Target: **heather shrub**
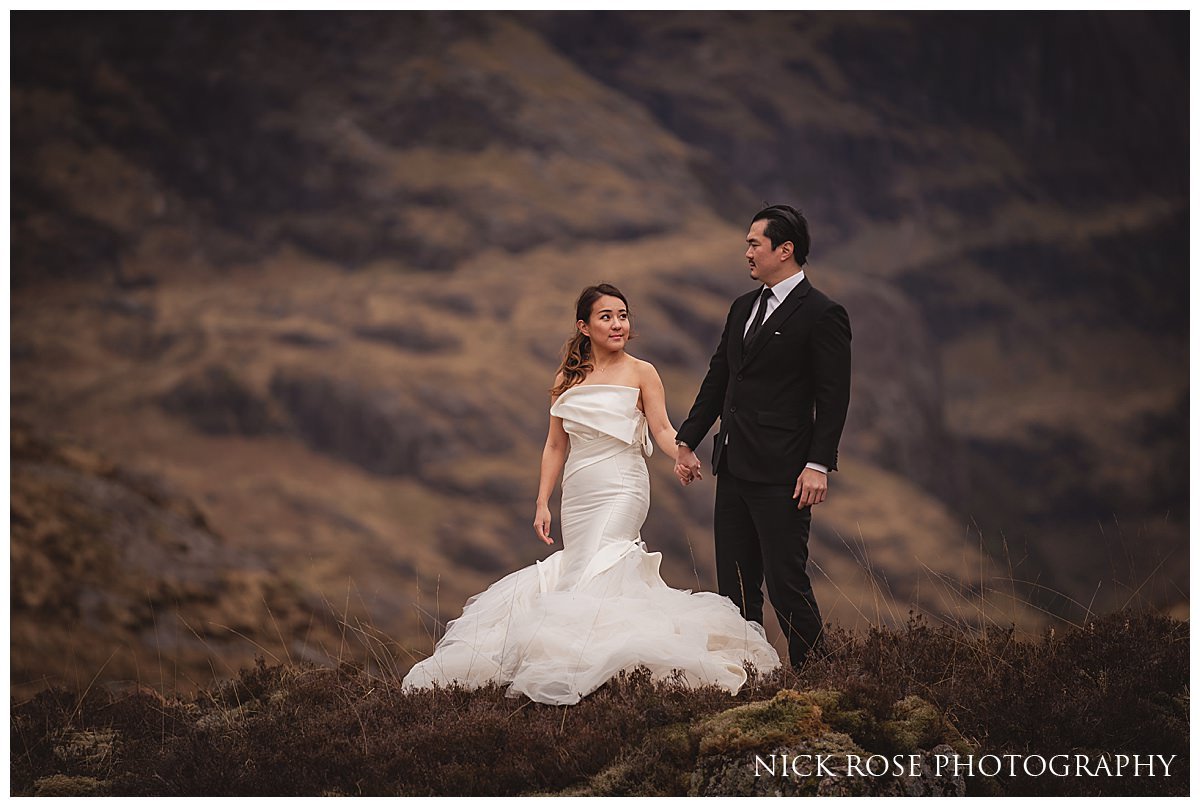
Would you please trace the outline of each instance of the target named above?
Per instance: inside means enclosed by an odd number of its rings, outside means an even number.
[[[695,726],[731,708],[769,700],[786,688],[821,706],[824,721],[875,754],[905,753],[938,737],[960,737],[952,745],[984,754],[1127,753],[1177,755],[1169,777],[1024,777],[968,780],[968,794],[1051,795],[1175,795],[1188,793],[1188,624],[1161,615],[1124,611],[1029,641],[998,627],[977,633],[911,616],[905,627],[856,633],[829,626],[825,655],[797,671],[754,672],[737,697],[715,688],[689,689],[678,680],[653,681],[645,669],[622,674],[574,707],[554,707],[506,697],[501,686],[473,690],[451,687],[402,694],[397,678],[348,661],[333,669],[304,664],[268,664],[263,658],[237,677],[191,697],[165,696],[143,687],[119,693],[93,687],[80,694],[54,687],[11,707],[12,794],[92,793],[114,795],[449,795],[482,796],[531,794],[684,795],[699,752]]]

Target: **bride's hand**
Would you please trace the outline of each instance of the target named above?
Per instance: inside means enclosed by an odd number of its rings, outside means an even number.
[[[675,468],[675,473],[685,487],[697,479],[702,479],[701,462],[692,450],[687,445],[679,445],[677,449],[677,460]]]
[[[550,537],[549,532],[551,521],[551,514],[547,505],[538,504],[533,525],[538,538],[547,544],[553,544],[553,539]]]

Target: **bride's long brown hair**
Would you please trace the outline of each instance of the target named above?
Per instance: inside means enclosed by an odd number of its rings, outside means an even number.
[[[550,390],[551,395],[557,396],[584,380],[594,368],[591,339],[576,328],[574,335],[565,343],[563,351],[564,357],[558,371],[562,374],[562,381]],[[589,322],[594,304],[601,296],[612,296],[621,300],[625,305],[628,314],[629,304],[625,297],[614,285],[604,283],[584,288],[577,301],[576,306],[576,321]],[[631,326],[628,339],[632,339],[633,335]]]

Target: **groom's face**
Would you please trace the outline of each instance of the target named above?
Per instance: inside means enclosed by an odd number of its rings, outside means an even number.
[[[788,275],[792,268],[791,262],[785,259],[791,255],[791,241],[784,242],[773,248],[770,239],[764,234],[768,220],[758,220],[753,223],[746,237],[747,249],[745,255],[749,265],[751,277],[758,281],[771,286]]]

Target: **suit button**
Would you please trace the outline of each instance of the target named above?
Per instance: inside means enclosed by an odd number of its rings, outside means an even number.
[[[735,406],[731,406],[730,411],[731,414],[736,413],[737,409],[737,407]]]
[[[740,373],[736,376],[736,380],[740,381],[743,380],[743,374],[740,374]]]

